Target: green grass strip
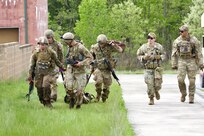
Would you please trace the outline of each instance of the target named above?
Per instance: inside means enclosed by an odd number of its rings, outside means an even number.
[[[59,84],[58,93],[58,101],[52,105],[55,107],[51,110],[43,106],[38,100],[36,89],[34,91],[29,102],[27,100],[25,96],[28,90],[28,83],[23,80],[19,80],[17,81],[12,81],[0,82],[0,121],[1,119],[0,128],[0,135],[4,136],[133,136],[134,134],[133,130],[127,119],[127,110],[125,109],[124,102],[122,98],[121,88],[115,83],[111,86],[111,90],[109,98],[105,104],[101,102],[97,103],[92,102],[92,103],[82,105],[81,109],[69,109],[67,104],[63,102],[65,91],[62,84]],[[94,86],[93,84],[89,84],[86,89],[87,92],[92,92],[95,96]]]

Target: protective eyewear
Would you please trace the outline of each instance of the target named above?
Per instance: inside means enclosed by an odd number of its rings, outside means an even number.
[[[47,39],[52,39],[52,37],[50,36],[48,36]]]
[[[152,39],[150,40],[155,39],[153,37],[149,36],[148,35],[147,39]]]

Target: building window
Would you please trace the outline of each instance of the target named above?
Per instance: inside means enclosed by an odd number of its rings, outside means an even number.
[[[2,43],[15,42],[19,42],[19,28],[0,28],[0,45]]]

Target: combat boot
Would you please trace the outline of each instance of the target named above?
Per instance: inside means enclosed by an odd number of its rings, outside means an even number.
[[[191,96],[189,98],[189,104],[194,104],[194,98],[195,97]]]
[[[103,89],[102,99],[103,103],[104,101],[105,103],[108,98],[109,92],[111,92],[107,89]]]
[[[160,99],[160,95],[158,91],[156,91],[155,94],[156,99],[159,100]]]
[[[69,108],[72,109],[74,107],[75,103],[75,99],[73,98],[70,99]]]
[[[55,94],[51,97],[51,101],[52,103],[57,101],[57,94]]]
[[[181,97],[181,102],[185,102],[185,96],[183,94]]]
[[[53,106],[50,101],[51,100],[46,100],[44,106],[49,108],[52,109],[53,107]]]
[[[94,101],[97,102],[99,102],[101,97],[101,93],[97,93],[97,95]]]
[[[81,107],[81,105],[76,105],[76,109],[80,109]]]
[[[39,99],[40,103],[44,105],[45,105],[45,102],[43,98],[43,88],[37,88],[37,92]]]
[[[154,105],[154,98],[150,98],[149,105]]]
[[[102,101],[105,103],[106,102],[106,98],[102,97]]]

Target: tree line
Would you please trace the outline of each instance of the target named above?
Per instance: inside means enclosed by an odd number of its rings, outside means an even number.
[[[108,39],[113,39],[125,42],[127,46],[125,53],[124,52],[122,56],[118,56],[119,60],[118,66],[122,69],[128,69],[133,70],[140,65],[139,64],[136,58],[136,51],[143,43],[147,42],[147,34],[150,32],[155,32],[157,36],[157,41],[163,45],[167,53],[167,60],[169,60],[171,55],[171,46],[174,39],[179,36],[178,28],[185,23],[189,25],[191,34],[192,32],[200,41],[204,30],[200,26],[200,18],[204,10],[204,4],[203,0],[179,0],[175,1],[163,0],[59,0],[51,1],[53,0],[48,0],[49,20],[49,28],[53,29],[58,37],[64,33],[68,31],[75,33],[78,39],[80,39],[85,45],[88,49],[92,44],[96,43],[96,39],[99,34],[103,33],[107,35]]]

